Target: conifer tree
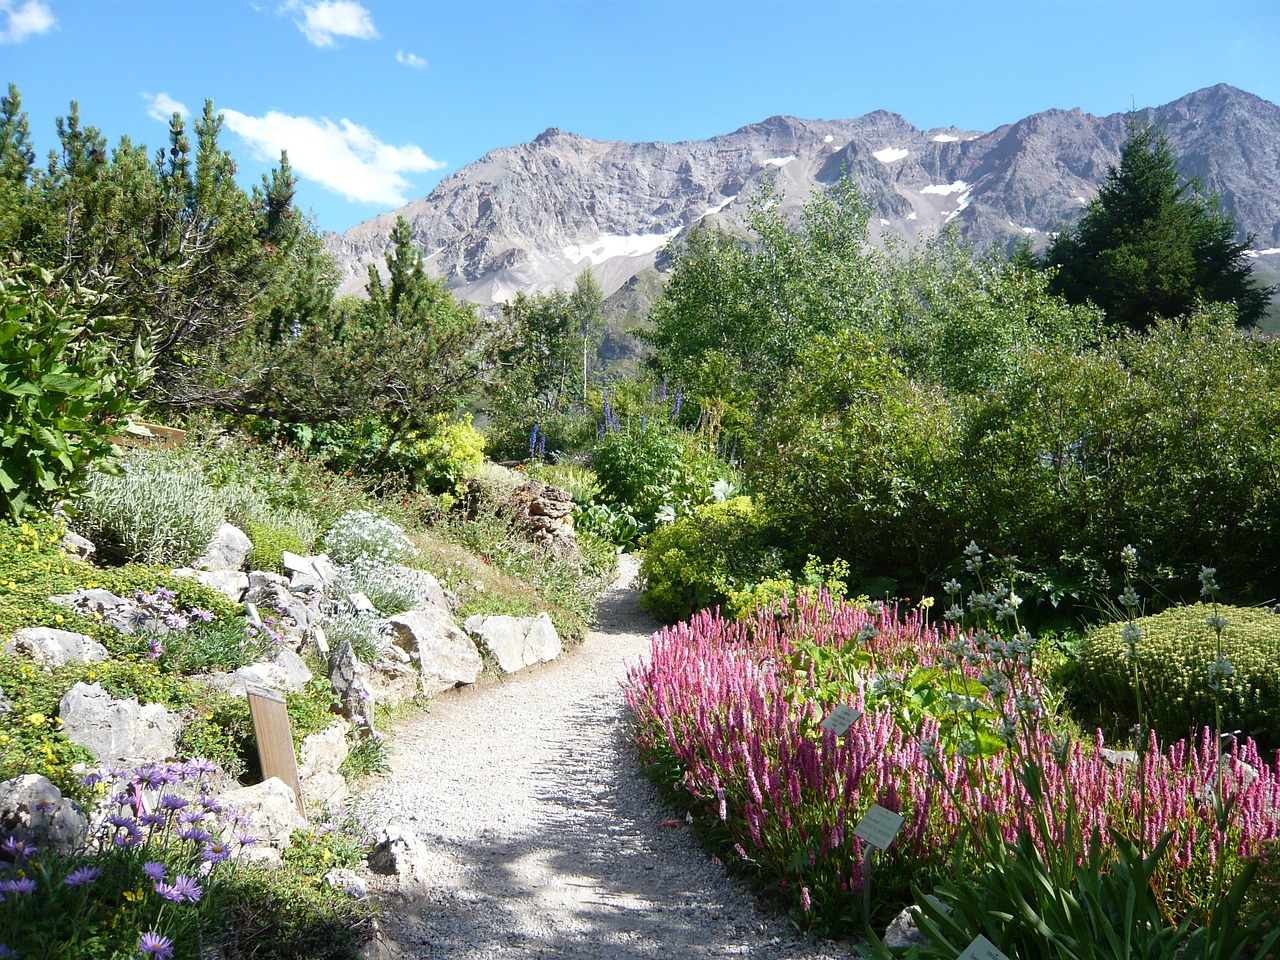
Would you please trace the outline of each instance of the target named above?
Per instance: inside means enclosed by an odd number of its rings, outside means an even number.
[[[1117,165],[1077,225],[1061,232],[1047,248],[1044,263],[1057,268],[1052,288],[1075,304],[1090,301],[1104,310],[1108,324],[1143,330],[1158,317],[1172,318],[1190,313],[1198,302],[1235,304],[1240,325],[1252,325],[1265,311],[1271,291],[1254,283],[1246,252],[1253,237],[1237,240],[1233,216],[1220,209],[1216,198],[1204,195],[1198,182],[1181,178],[1167,138],[1157,127],[1134,123]]]

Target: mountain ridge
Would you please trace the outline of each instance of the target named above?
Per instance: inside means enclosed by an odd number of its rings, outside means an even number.
[[[1129,117],[1163,126],[1185,176],[1197,178],[1235,217],[1243,235],[1255,234],[1259,264],[1280,270],[1280,106],[1225,84],[1216,84],[1164,105],[1098,117],[1078,109],[1049,108],[985,132],[943,126],[921,131],[895,112],[879,109],[854,119],[814,120],[779,114],[703,140],[640,143],[596,140],[552,126],[527,143],[498,148],[442,179],[428,195],[338,234],[325,233],[325,245],[339,265],[345,293],[363,290],[368,263],[381,264],[396,217],[405,216],[430,273],[445,280],[459,298],[491,307],[516,294],[566,288],[589,265],[606,293],[613,293],[653,264],[666,243],[704,220],[740,226],[751,195],[769,174],[786,208],[798,208],[812,192],[848,171],[872,206],[872,240],[913,244],[954,221],[961,235],[981,249],[1009,246],[1027,236],[1036,245],[1077,217],[1118,160]]]

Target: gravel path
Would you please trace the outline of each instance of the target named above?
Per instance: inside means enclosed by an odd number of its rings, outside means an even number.
[[[365,786],[357,808],[376,827],[397,819],[408,823],[427,849],[431,878],[416,895],[387,897],[382,924],[385,956],[463,960],[558,958],[565,960],[683,960],[735,956],[773,960],[833,960],[851,955],[843,946],[797,937],[783,919],[759,912],[750,893],[711,861],[685,825],[662,826],[676,816],[639,772],[629,740],[626,705],[618,684],[627,666],[647,654],[655,624],[639,612],[631,583],[635,565],[625,557],[618,581],[602,600],[596,632],[558,661],[433,701],[430,712],[391,731],[390,774]]]

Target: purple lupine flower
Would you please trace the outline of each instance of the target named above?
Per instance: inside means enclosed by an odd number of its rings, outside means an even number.
[[[678,387],[676,395],[675,403],[672,415],[672,419],[674,420],[678,419],[682,405],[683,395],[683,390],[682,385]]]
[[[156,960],[171,960],[173,953],[172,942],[169,938],[150,932],[145,932],[140,936],[139,951],[143,954],[151,956]]]

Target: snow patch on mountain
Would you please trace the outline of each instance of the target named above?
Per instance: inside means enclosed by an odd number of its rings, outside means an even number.
[[[774,166],[779,168],[783,167],[797,159],[796,155],[788,155],[790,156],[769,158],[763,161],[763,166]]]
[[[968,189],[968,185],[962,180],[958,180],[950,184],[940,185],[930,184],[920,190],[921,194],[933,194],[947,196],[953,193],[962,193]]]
[[[938,134],[932,138],[933,142],[942,143],[958,142],[960,138],[954,135]]]
[[[894,148],[888,147],[872,152],[872,156],[879,161],[886,164],[892,163],[905,158],[909,155],[910,151],[902,148]]]
[[[661,249],[679,232],[679,227],[665,233],[621,236],[605,235],[596,240],[583,244],[565,246],[562,251],[563,255],[576,265],[585,260],[594,266],[617,257],[637,257],[654,253]]]

